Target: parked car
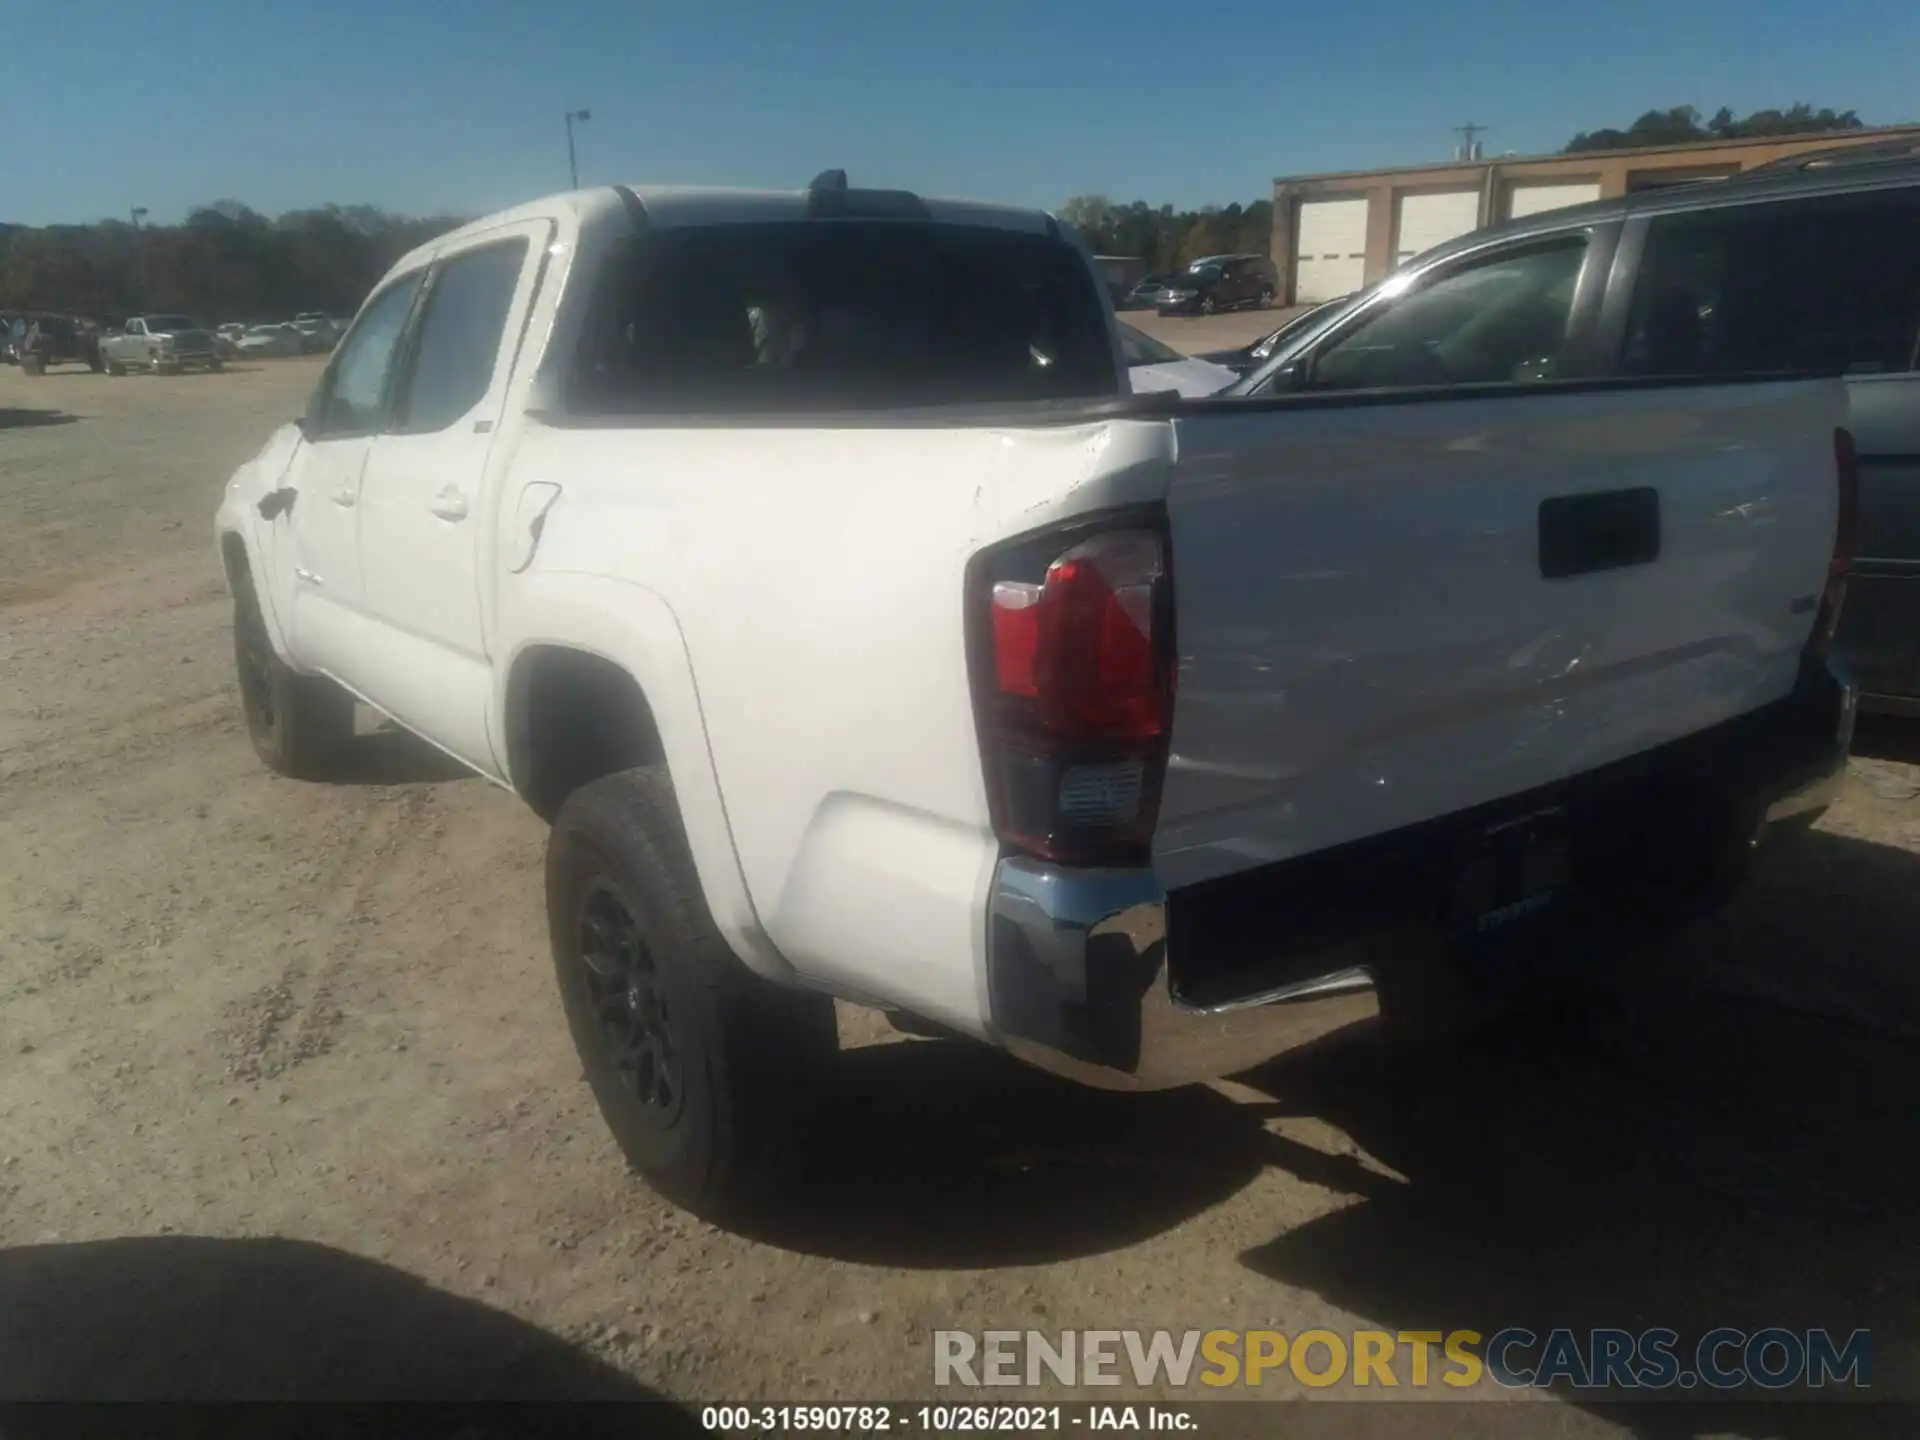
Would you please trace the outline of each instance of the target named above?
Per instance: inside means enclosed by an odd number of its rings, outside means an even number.
[[[296,316],[291,323],[294,329],[300,333],[305,353],[325,353],[332,349],[338,338],[338,333],[331,318],[319,312],[305,312]]]
[[[854,189],[832,171],[803,193],[593,189],[478,221],[402,258],[373,291],[306,408],[231,477],[217,516],[247,733],[270,769],[320,778],[353,738],[356,695],[519,795],[549,823],[544,890],[558,987],[588,1083],[628,1159],[658,1190],[701,1213],[735,1214],[790,1136],[796,1098],[832,1081],[835,995],[894,1011],[904,1028],[969,1035],[1060,1074],[1114,1088],[1159,1088],[1230,1073],[1416,997],[1566,974],[1719,903],[1737,882],[1766,821],[1817,813],[1844,772],[1854,693],[1826,653],[1847,566],[1846,393],[1837,378],[1736,374],[1712,387],[1650,375],[1516,384],[1545,359],[1598,355],[1599,296],[1618,229],[1603,220],[1544,249],[1478,251],[1436,268],[1413,308],[1382,294],[1313,363],[1357,379],[1371,341],[1435,342],[1476,391],[1449,395],[1421,366],[1364,405],[1291,405],[1130,395],[1107,295],[1082,250],[1035,213]]]
[[[1179,277],[1174,273],[1153,273],[1145,276],[1124,293],[1116,308],[1122,311],[1152,309],[1157,305],[1160,292],[1172,281]]]
[[[1304,333],[1307,327],[1324,324],[1355,297],[1351,295],[1321,303],[1291,317],[1273,331],[1246,346],[1200,354],[1196,358],[1227,368],[1238,376],[1263,364],[1288,337]]]
[[[286,358],[307,353],[306,339],[291,323],[252,326],[235,342],[240,355],[257,358]]]
[[[18,312],[0,311],[0,363],[17,364],[17,358],[13,352],[14,323],[24,318]]]
[[[10,357],[28,375],[41,375],[50,367],[63,364],[84,364],[97,373],[103,368],[99,338],[68,315],[41,312],[15,316],[11,322],[7,344]]]
[[[1168,281],[1156,297],[1156,309],[1161,315],[1212,314],[1221,310],[1253,305],[1270,306],[1278,290],[1277,269],[1268,257],[1257,255],[1210,256],[1193,262],[1183,273]]]
[[[1119,322],[1118,327],[1122,353],[1128,368],[1131,389],[1135,393],[1173,392],[1185,396],[1203,396],[1216,393],[1237,381],[1238,373],[1222,366],[1184,355],[1132,326]]]
[[[119,333],[103,334],[98,344],[108,374],[119,376],[136,367],[157,374],[177,374],[192,369],[219,371],[225,366],[213,336],[184,314],[163,314],[130,318]]]
[[[1848,431],[1859,474],[1857,551],[1837,646],[1861,685],[1862,709],[1920,717],[1920,454],[1920,158],[1885,151],[1858,156],[1826,151],[1710,185],[1669,187],[1542,215],[1468,236],[1416,258],[1332,321],[1285,342],[1234,391],[1249,394],[1421,384],[1435,386],[1619,377],[1731,379],[1780,372],[1844,374],[1851,403]]]
[[[249,328],[242,322],[227,322],[216,326],[213,332],[216,345],[224,359],[238,358],[241,353],[239,342]]]

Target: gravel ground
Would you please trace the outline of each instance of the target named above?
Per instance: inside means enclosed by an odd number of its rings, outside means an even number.
[[[1160,316],[1151,310],[1122,312],[1121,319],[1170,346],[1189,354],[1237,348],[1269,334],[1291,316],[1309,307],[1277,308],[1230,311],[1212,316]]]
[[[350,782],[320,787],[268,777],[250,755],[231,685],[229,617],[209,526],[226,474],[304,400],[316,366],[290,362],[174,379],[0,373],[0,1133],[0,1395],[652,1393],[684,1400],[905,1398],[930,1395],[933,1328],[1674,1326],[1871,1326],[1879,1392],[1916,1393],[1920,1239],[1905,1162],[1920,1141],[1913,1038],[1920,1025],[1920,750],[1910,729],[1871,731],[1844,802],[1809,836],[1767,854],[1754,889],[1725,917],[1635,963],[1599,1010],[1410,1053],[1360,1033],[1222,1086],[1132,1100],[1068,1090],[970,1047],[894,1038],[869,1015],[846,1013],[844,1073],[780,1223],[755,1239],[720,1232],[664,1206],[625,1174],[580,1082],[547,967],[539,891],[542,826],[516,801],[392,734],[367,741]],[[1529,1431],[1674,1434],[1648,1412],[1548,1400],[1528,1409]],[[1450,1434],[1491,1434],[1517,1412],[1494,1403],[1449,1411]],[[1722,1425],[1731,1434],[1827,1433],[1758,1419]]]

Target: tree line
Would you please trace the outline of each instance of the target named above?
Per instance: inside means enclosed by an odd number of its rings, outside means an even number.
[[[1725,106],[1705,120],[1694,106],[1684,105],[1664,110],[1648,110],[1625,129],[1607,128],[1576,134],[1562,153],[1574,153],[1719,140],[1794,136],[1832,132],[1858,131],[1867,127],[1854,110],[1839,112],[1824,107],[1818,110],[1806,104],[1796,104],[1784,109],[1761,109],[1739,119]]]
[[[237,201],[225,200],[193,210],[179,226],[139,225],[120,220],[42,227],[0,225],[0,309],[46,309],[103,317],[167,311],[186,312],[207,323],[282,319],[304,310],[350,315],[390,265],[407,251],[463,223],[460,217],[404,217],[366,205],[330,205],[268,217]],[[1099,254],[1138,257],[1154,271],[1176,270],[1201,255],[1270,252],[1271,200],[1185,210],[1138,200],[1119,205],[1103,195],[1088,193],[1068,199],[1058,213]],[[1726,106],[1705,119],[1692,105],[1647,111],[1624,129],[1606,128],[1574,135],[1563,154],[1701,141],[1857,131],[1867,127],[1855,112],[1797,104],[1736,117]]]
[[[271,219],[236,201],[223,201],[193,210],[182,224],[167,226],[104,220],[93,224],[38,227],[0,226],[0,309],[42,309],[112,319],[144,312],[184,312],[205,323],[282,320],[305,310],[351,316],[379,277],[405,252],[464,222],[456,217],[405,218],[368,206],[329,206],[290,212]]]
[[[1080,195],[1067,200],[1057,213],[1060,220],[1075,229],[1098,254],[1143,258],[1151,271],[1173,271],[1202,256],[1235,253],[1268,254],[1271,240],[1271,200],[1261,199],[1246,205],[1208,206],[1197,210],[1177,211],[1170,205],[1154,207],[1141,200],[1118,206],[1101,195]]]

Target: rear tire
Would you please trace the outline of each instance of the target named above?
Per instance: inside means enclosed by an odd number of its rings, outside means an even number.
[[[555,819],[547,854],[547,905],[556,975],[572,1038],[602,1115],[630,1165],[660,1194],[699,1216],[722,1221],[748,1214],[779,1170],[801,1098],[837,1052],[837,1028],[830,998],[777,986],[749,972],[719,934],[706,905],[666,770],[656,766],[606,775],[571,794]]]
[[[1263,287],[1258,300],[1259,308],[1265,309],[1271,308],[1275,298],[1275,292],[1273,287]]]
[[[1210,316],[1216,313],[1217,305],[1213,296],[1207,295],[1201,299],[1198,309],[1201,316]]]
[[[244,718],[255,753],[271,771],[294,779],[325,780],[332,763],[353,736],[353,697],[325,677],[299,675],[274,652],[251,580],[243,577],[236,586],[234,634],[236,666]]]
[[[208,361],[206,367],[209,373],[220,373],[224,368],[224,363],[220,358],[215,358]]]
[[[46,363],[43,357],[37,356],[27,356],[22,359],[20,363],[23,374],[34,376],[40,376],[45,374]]]

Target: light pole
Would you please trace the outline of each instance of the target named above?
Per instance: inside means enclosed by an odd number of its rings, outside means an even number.
[[[585,123],[591,119],[590,111],[585,109],[567,111],[565,116],[567,136],[571,189],[579,189],[574,133],[574,121]]]
[[[147,257],[144,233],[141,228],[141,219],[149,213],[148,207],[135,206],[130,208],[130,215],[135,232],[139,274],[140,302],[143,306],[148,302],[150,283],[148,273]]]

